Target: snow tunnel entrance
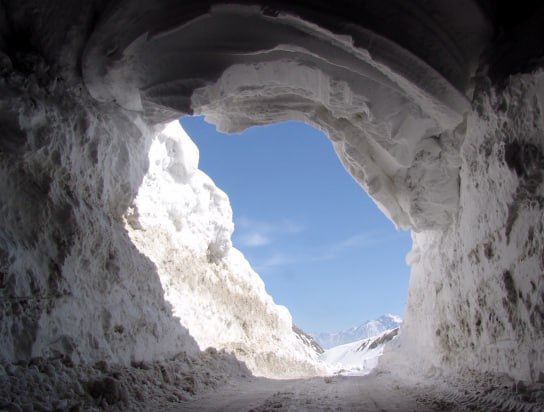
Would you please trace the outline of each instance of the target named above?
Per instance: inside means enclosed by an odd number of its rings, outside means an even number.
[[[329,26],[321,27],[317,16],[294,13],[276,13],[262,7],[218,5],[205,10],[195,10],[175,24],[157,9],[146,18],[145,34],[127,41],[143,28],[136,26],[124,27],[123,35],[118,34],[115,13],[99,25],[88,43],[83,60],[84,79],[92,96],[99,101],[114,101],[126,109],[140,113],[147,122],[157,124],[191,114],[202,115],[220,131],[237,134],[251,127],[290,121],[305,122],[326,134],[345,169],[370,196],[383,214],[398,227],[417,231],[448,228],[457,212],[459,195],[459,149],[463,139],[463,115],[469,104],[460,90],[465,86],[473,56],[467,56],[460,68],[454,50],[440,46],[440,58],[435,67],[456,67],[455,72],[442,73],[393,40],[357,26],[341,24],[341,35]],[[149,203],[175,223],[177,233],[199,233],[193,243],[193,235],[175,235],[179,244],[197,245],[195,254],[208,257],[198,268],[188,256],[183,269],[187,280],[181,289],[167,286],[176,279],[167,279],[165,288],[171,299],[182,303],[175,311],[183,319],[191,319],[190,333],[200,336],[201,346],[214,345],[219,334],[225,345],[256,366],[251,370],[267,369],[273,376],[277,371],[270,369],[274,363],[245,356],[249,352],[263,352],[262,343],[269,339],[256,322],[233,319],[232,296],[223,292],[233,271],[252,279],[256,275],[238,258],[229,257],[231,228],[221,209],[227,200],[214,185],[199,176],[195,189],[193,176],[196,166],[184,167],[182,158],[174,168],[175,180],[195,195],[185,206],[190,210],[207,209],[211,204],[218,213],[199,219],[188,218],[175,207],[165,208],[163,204]],[[270,308],[263,285],[246,281],[237,287],[238,311],[261,311],[271,324],[282,324],[284,348],[290,346],[291,319],[289,314]],[[188,295],[200,296],[195,289],[207,294],[205,310],[196,312],[182,292],[186,285]],[[165,253],[169,246],[156,244],[154,262],[164,261],[164,273],[177,273]],[[217,308],[215,321],[227,326],[227,333],[216,334],[205,317],[208,308]],[[461,41],[470,50],[477,51],[481,33]],[[358,243],[352,232],[341,242]],[[270,347],[270,358],[276,357],[277,347]],[[259,304],[251,301],[255,295],[263,297]],[[213,266],[218,262],[226,263],[224,270]],[[201,300],[193,302],[195,308],[202,305]],[[172,150],[163,144],[159,150]],[[229,315],[222,315],[221,304]]]
[[[87,43],[82,61],[83,78],[92,97],[101,102],[113,102],[139,115],[149,124],[159,124],[190,114],[203,115],[221,131],[235,134],[251,127],[293,120],[304,122],[321,130],[328,136],[342,164],[354,179],[372,198],[384,215],[398,227],[415,231],[444,230],[452,224],[459,210],[459,186],[460,148],[465,137],[467,112],[470,108],[466,95],[468,85],[489,34],[485,18],[475,3],[467,1],[461,13],[453,13],[443,4],[405,6],[403,1],[385,9],[381,2],[368,2],[355,14],[369,19],[336,13],[328,6],[310,10],[304,2],[267,6],[221,4],[197,6],[158,2],[150,9],[140,10],[141,5],[132,2],[115,9],[97,25]],[[226,262],[231,228],[218,224],[224,217],[214,216],[205,223],[184,220],[174,208],[165,212],[177,222],[181,232],[188,227],[213,227],[218,236],[206,243],[208,263]],[[195,165],[190,172],[183,168],[178,182],[195,193],[197,201],[186,206],[197,209],[203,205],[225,203],[224,196],[202,177],[196,188],[190,184]],[[198,289],[205,280],[226,278],[221,270],[203,263],[204,273],[191,262],[194,281],[188,286]],[[231,342],[251,335],[252,325],[241,323],[241,331],[232,331]],[[218,288],[214,303],[233,304]],[[290,324],[286,314],[276,316],[272,322]],[[384,12],[388,17],[386,25],[364,25],[383,20]],[[240,262],[236,258],[227,265],[230,271]],[[157,253],[162,256],[167,247],[156,245]],[[195,321],[195,329],[206,323],[202,318]],[[232,320],[219,317],[220,322],[227,324]],[[258,294],[265,290],[262,285],[257,287]],[[119,31],[119,20],[124,22],[123,29]],[[265,305],[258,310],[268,313]],[[248,349],[240,344],[240,352]],[[249,273],[246,267],[239,273]],[[260,335],[255,339],[270,339]]]
[[[399,232],[344,169],[325,134],[303,122],[287,122],[252,128],[237,136],[221,135],[201,117],[184,117],[181,122],[200,148],[201,153],[176,121],[171,123],[152,141],[149,158],[150,167],[127,218],[129,235],[139,250],[155,263],[168,302],[201,349],[211,347],[232,351],[256,373],[271,376],[299,376],[326,372],[320,368],[352,369],[359,374],[367,373],[374,367],[383,347],[359,365],[334,363],[328,366],[318,361],[321,350],[311,341],[305,341],[304,331],[308,331],[326,348],[370,338],[398,326],[397,316],[382,316],[390,313],[403,314],[409,277],[404,258],[412,242],[407,231]],[[340,340],[328,339],[329,334],[359,326],[374,319],[371,329],[361,328],[358,333]],[[278,360],[283,356],[285,364],[296,364],[285,369]],[[270,334],[277,336],[279,341],[270,340]],[[232,237],[234,221],[237,229]]]
[[[212,177],[216,185],[228,194],[233,211],[234,229],[233,245],[241,251],[264,281],[267,289],[276,302],[289,308],[295,324],[307,332],[335,332],[359,325],[364,321],[374,319],[386,313],[403,314],[407,293],[409,269],[403,260],[411,244],[409,232],[397,230],[340,164],[330,142],[323,133],[302,122],[287,122],[249,129],[238,135],[223,135],[201,117],[184,117],[180,122],[200,150],[199,168]]]

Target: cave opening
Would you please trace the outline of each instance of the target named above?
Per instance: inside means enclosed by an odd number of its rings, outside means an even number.
[[[233,136],[220,133],[200,115],[180,119],[181,125],[200,149],[199,165],[229,197],[233,211],[234,225],[233,246],[241,250],[265,283],[267,289],[276,302],[289,308],[295,324],[306,332],[338,332],[390,313],[402,315],[406,301],[409,276],[409,268],[404,261],[411,245],[409,232],[396,229],[341,164],[330,141],[323,132],[303,122],[285,122],[253,127]]]
[[[542,5],[522,1],[523,14],[486,0],[390,2],[314,2],[306,1],[178,2],[92,1],[85,7],[72,7],[66,2],[27,2],[0,2],[0,120],[6,132],[1,143],[0,292],[2,296],[0,348],[0,410],[100,409],[108,404],[131,410],[161,410],[148,400],[165,398],[181,387],[176,403],[234,377],[253,395],[259,388],[246,379],[249,369],[267,376],[315,376],[313,358],[291,328],[291,315],[273,303],[263,284],[231,243],[232,217],[227,198],[197,167],[191,140],[178,143],[173,130],[159,131],[165,122],[190,114],[205,114],[221,131],[232,132],[289,119],[302,120],[327,132],[345,169],[371,196],[385,216],[402,228],[412,228],[411,276],[403,329],[392,350],[381,358],[378,385],[338,393],[345,405],[421,410],[415,399],[427,399],[433,408],[449,407],[452,399],[478,410],[513,409],[540,410],[544,391],[543,319],[544,293],[542,149],[544,93],[541,36]],[[334,381],[320,381],[321,387],[269,387],[259,401],[265,411],[276,405],[329,407],[315,394]],[[229,355],[204,348],[216,341]],[[306,394],[294,403],[284,396],[294,392]],[[182,203],[172,195],[173,186],[183,189]],[[379,386],[390,377],[395,377],[384,392]],[[413,404],[397,396],[412,393]],[[230,353],[248,364],[243,369]],[[263,234],[252,242],[265,243]],[[149,144],[153,162],[147,162]]]

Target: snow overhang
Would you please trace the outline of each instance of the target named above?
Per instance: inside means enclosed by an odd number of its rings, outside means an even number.
[[[149,2],[124,1],[104,12],[86,46],[82,61],[84,81],[92,96],[102,102],[116,102],[126,109],[140,112],[152,123],[158,123],[187,114],[203,114],[225,132],[238,132],[248,127],[287,120],[301,120],[320,128],[328,135],[345,167],[372,197],[380,208],[397,226],[421,230],[445,227],[454,219],[458,207],[459,149],[463,139],[463,119],[469,105],[466,95],[479,55],[489,38],[489,26],[473,1],[449,2],[363,2],[340,1],[333,4],[306,1],[223,4],[162,1]]]

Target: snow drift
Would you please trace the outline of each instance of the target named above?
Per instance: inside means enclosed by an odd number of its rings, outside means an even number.
[[[166,123],[184,114],[201,113],[223,130],[231,131],[287,119],[305,121],[325,131],[346,168],[397,226],[413,228],[414,247],[408,258],[412,271],[407,311],[400,335],[382,357],[382,369],[473,379],[472,371],[537,384],[544,368],[543,196],[543,77],[540,65],[541,6],[527,2],[512,14],[506,2],[476,1],[367,1],[363,2],[245,1],[244,6],[211,2],[88,1],[84,6],[68,1],[6,1],[0,3],[0,254],[0,360],[5,364],[21,361],[32,376],[31,359],[63,357],[68,363],[85,365],[104,360],[124,365],[172,360],[184,353],[197,357],[213,336],[198,319],[223,328],[217,344],[236,352],[255,367],[278,373],[276,359],[290,359],[300,372],[298,359],[313,360],[292,330],[287,312],[271,303],[254,273],[229,243],[230,219],[225,196],[196,169],[196,152],[183,136],[181,142],[159,133]],[[262,363],[251,340],[267,347]],[[148,164],[150,159],[162,151],[165,162]],[[252,317],[239,316],[249,306],[256,309]],[[212,363],[217,371],[233,360]],[[168,189],[181,189],[181,201]],[[160,198],[149,195],[159,189]]]

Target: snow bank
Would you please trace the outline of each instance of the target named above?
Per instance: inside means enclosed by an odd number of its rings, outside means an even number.
[[[292,320],[287,308],[275,304],[265,290],[264,284],[239,251],[233,248],[230,238],[233,230],[232,213],[228,197],[198,168],[198,150],[176,120],[165,127],[152,142],[149,153],[149,169],[127,216],[127,228],[134,243],[156,266],[167,300],[172,306],[173,314],[178,317],[202,349],[213,347],[235,353],[255,374],[276,377],[291,377],[311,375],[320,371],[315,350],[299,340],[293,330]]]
[[[544,187],[543,183],[544,155],[543,137],[544,133],[544,72],[512,77],[504,89],[497,91],[483,81],[474,101],[474,110],[467,118],[460,173],[460,209],[453,225],[447,231],[430,231],[413,234],[413,247],[408,258],[412,268],[407,309],[398,348],[384,356],[384,367],[396,368],[395,363],[407,364],[408,370],[427,371],[438,368],[445,374],[458,376],[463,369],[468,377],[474,371],[508,375],[517,380],[536,382],[544,369],[544,284],[543,280],[544,266]]]
[[[59,411],[82,410],[91,412],[106,411],[144,411],[175,410],[183,402],[206,390],[213,391],[231,381],[242,382],[246,381],[251,372],[227,353],[208,350],[204,352],[192,355],[181,353],[168,360],[149,362],[134,362],[130,365],[124,365],[102,361],[92,364],[73,364],[69,357],[45,358],[36,356],[28,362],[6,363],[0,366],[0,409],[8,411]]]

